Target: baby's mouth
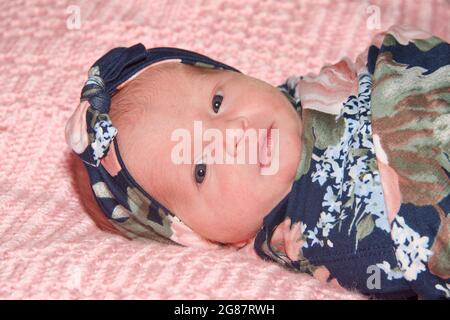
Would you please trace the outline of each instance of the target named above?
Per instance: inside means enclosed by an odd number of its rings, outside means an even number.
[[[260,168],[263,168],[270,167],[271,163],[272,151],[272,133],[273,123],[272,123],[267,130],[265,135],[262,135],[262,137],[258,143],[259,144],[258,153],[259,151],[258,157]]]

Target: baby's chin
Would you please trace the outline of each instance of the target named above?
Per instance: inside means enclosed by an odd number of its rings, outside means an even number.
[[[211,229],[211,228],[198,233],[203,235],[202,236],[211,241],[223,244],[229,244],[231,245],[246,242],[254,238],[261,227],[263,223],[253,224],[247,223],[241,219],[233,224],[232,228],[222,226]]]

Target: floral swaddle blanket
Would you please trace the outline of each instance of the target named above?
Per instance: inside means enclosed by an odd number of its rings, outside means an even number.
[[[416,296],[429,299],[450,298],[450,103],[450,44],[423,31],[408,27],[394,26],[387,31],[377,35],[364,53],[358,56],[355,63],[345,58],[336,64],[324,67],[318,76],[291,77],[279,88],[299,106],[297,110],[303,122],[302,152],[296,178],[291,191],[265,218],[263,226],[255,238],[254,247],[259,257],[276,261],[291,269],[309,273],[320,279],[376,297],[391,298],[407,298]]]

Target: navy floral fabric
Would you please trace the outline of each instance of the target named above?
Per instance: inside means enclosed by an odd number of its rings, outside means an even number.
[[[375,38],[371,46],[353,63],[346,61],[325,68],[317,78],[292,77],[279,88],[292,99],[304,124],[302,155],[296,178],[291,191],[266,217],[254,244],[257,254],[263,258],[276,261],[293,270],[308,273],[325,281],[375,297],[390,298],[403,298],[450,299],[450,243],[449,239],[450,213],[450,47],[448,43],[424,32],[396,26]],[[349,94],[336,109],[335,97],[345,89]],[[336,89],[336,93],[319,100],[316,96]],[[307,85],[310,91],[302,91],[302,84]],[[330,85],[331,90],[324,90],[324,84]]]

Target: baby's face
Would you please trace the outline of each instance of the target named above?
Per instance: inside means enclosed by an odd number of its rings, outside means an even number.
[[[132,175],[142,187],[176,215],[193,230],[208,239],[224,243],[236,243],[253,238],[261,226],[264,218],[291,189],[300,157],[302,124],[299,117],[286,97],[276,88],[260,80],[231,71],[202,69],[174,62],[153,66],[145,71],[144,86],[148,81],[148,93],[128,99],[138,99],[145,106],[145,110],[133,119],[134,123],[121,128],[121,124],[115,123],[119,131],[117,139],[124,161]],[[271,150],[272,158],[268,165],[278,169],[274,173],[264,175],[260,156],[255,163],[249,160],[251,149],[249,140],[238,135],[232,144],[226,142],[226,129],[254,130],[259,135],[257,149]],[[194,131],[194,122],[201,125],[203,134],[208,129],[213,129],[222,134],[223,142],[212,154],[228,155],[228,160],[234,159],[246,151],[245,163],[225,161],[221,163],[210,163],[205,159],[208,145],[212,142]],[[180,131],[190,134],[191,140],[189,154],[191,162],[179,164],[174,160],[174,148],[180,145],[180,138],[174,139]],[[276,135],[272,134],[272,141],[269,145],[263,138],[269,129],[278,129],[279,154],[275,154]],[[195,150],[194,143],[203,147]],[[272,166],[272,161],[278,161],[277,166]],[[164,69],[165,73],[153,72]],[[245,140],[248,147],[242,148]]]

